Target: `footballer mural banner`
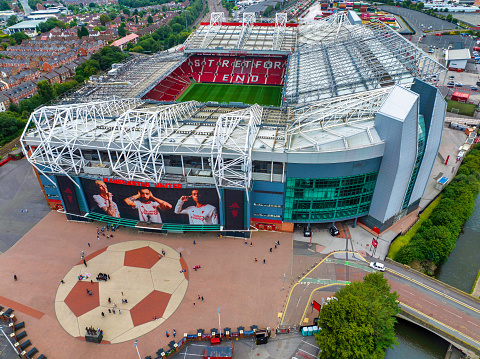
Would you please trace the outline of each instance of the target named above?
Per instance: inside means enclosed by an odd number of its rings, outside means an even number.
[[[219,224],[219,217],[218,213],[219,201],[216,189],[192,188],[184,188],[179,184],[157,184],[152,187],[149,183],[130,181],[124,181],[107,179],[101,180],[96,180],[81,178],[81,181],[90,211],[114,217],[133,219],[141,222],[154,223],[203,224]]]

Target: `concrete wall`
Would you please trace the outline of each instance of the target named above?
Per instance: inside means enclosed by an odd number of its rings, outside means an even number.
[[[420,95],[420,113],[424,115],[425,120],[426,142],[423,159],[418,172],[417,178],[410,200],[409,205],[422,197],[424,193],[434,165],[440,146],[445,118],[446,107],[446,103],[441,94],[435,87],[416,80],[411,89]]]
[[[370,209],[369,215],[380,222],[384,222],[401,211],[406,190],[408,186],[414,165],[417,151],[418,101],[419,96],[412,91],[396,86],[387,98],[377,114],[375,120],[375,126],[382,140],[386,142],[385,149]]]

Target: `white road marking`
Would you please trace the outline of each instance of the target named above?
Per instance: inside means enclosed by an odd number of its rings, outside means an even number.
[[[301,341],[304,343],[310,345],[318,349],[319,349],[319,347],[307,342],[303,340]]]
[[[453,315],[458,316],[456,317],[462,318],[462,317],[446,309],[443,310],[447,312],[448,312]]]
[[[418,298],[434,306],[438,306],[437,305],[429,301],[422,298]]]
[[[470,321],[467,321],[470,323],[478,327],[480,327],[480,326]]]

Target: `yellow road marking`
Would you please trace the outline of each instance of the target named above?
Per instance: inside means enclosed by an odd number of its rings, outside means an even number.
[[[336,252],[333,252],[329,254],[324,258],[313,268],[304,275],[301,279],[296,282],[290,291],[284,310],[282,318],[280,324],[284,324],[283,323],[285,316],[294,288],[313,271],[325,261],[329,256],[340,253],[349,253],[358,254],[357,252],[345,251],[340,251]]]
[[[444,323],[441,322],[411,307],[404,303],[399,301],[400,304],[414,311],[423,316],[432,320],[441,325],[442,325],[447,328],[458,333],[459,334],[480,345],[480,342],[453,328],[452,328]]]
[[[332,283],[321,287],[315,288],[310,294],[309,299],[306,306],[301,319],[300,324],[303,322],[306,315],[306,312],[308,308],[310,303],[311,303],[311,299],[313,295],[313,293],[317,291],[318,290],[331,286],[338,285],[346,285],[346,283]]]

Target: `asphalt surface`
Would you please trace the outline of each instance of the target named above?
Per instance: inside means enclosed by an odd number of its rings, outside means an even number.
[[[26,0],[20,0],[21,3],[25,13],[28,17],[32,11],[32,10],[28,4],[28,1]]]
[[[455,290],[444,284],[424,276],[414,271],[393,263],[386,263],[387,270],[385,274],[393,290],[399,294],[399,302],[403,309],[440,329],[444,332],[450,334],[471,345],[480,349],[480,303],[468,294]],[[364,261],[360,256],[349,254],[348,265],[344,265],[347,259],[345,252],[332,253],[309,272],[291,289],[281,323],[293,325],[311,325],[314,317],[319,313],[311,309],[310,302],[314,300],[320,303],[337,291],[350,281],[361,280],[366,273],[373,271],[368,266],[368,259]]]
[[[26,159],[16,161],[11,161],[0,168],[0,232],[0,253],[4,253],[11,247],[41,220],[50,210],[41,191],[40,186],[31,165]],[[22,213],[26,209],[29,211]]]
[[[253,338],[245,338],[233,341],[233,352],[235,358],[251,358],[274,359],[291,359],[292,357],[308,359],[313,359],[318,357],[319,349],[316,344],[314,336],[303,337],[299,332],[295,332],[287,334],[279,334],[274,338],[270,338],[267,344],[261,345],[256,345]],[[189,342],[172,358],[179,359],[190,359],[197,358],[203,355],[205,348],[211,344],[203,340],[202,342]],[[230,341],[224,340],[220,346],[231,346]]]

